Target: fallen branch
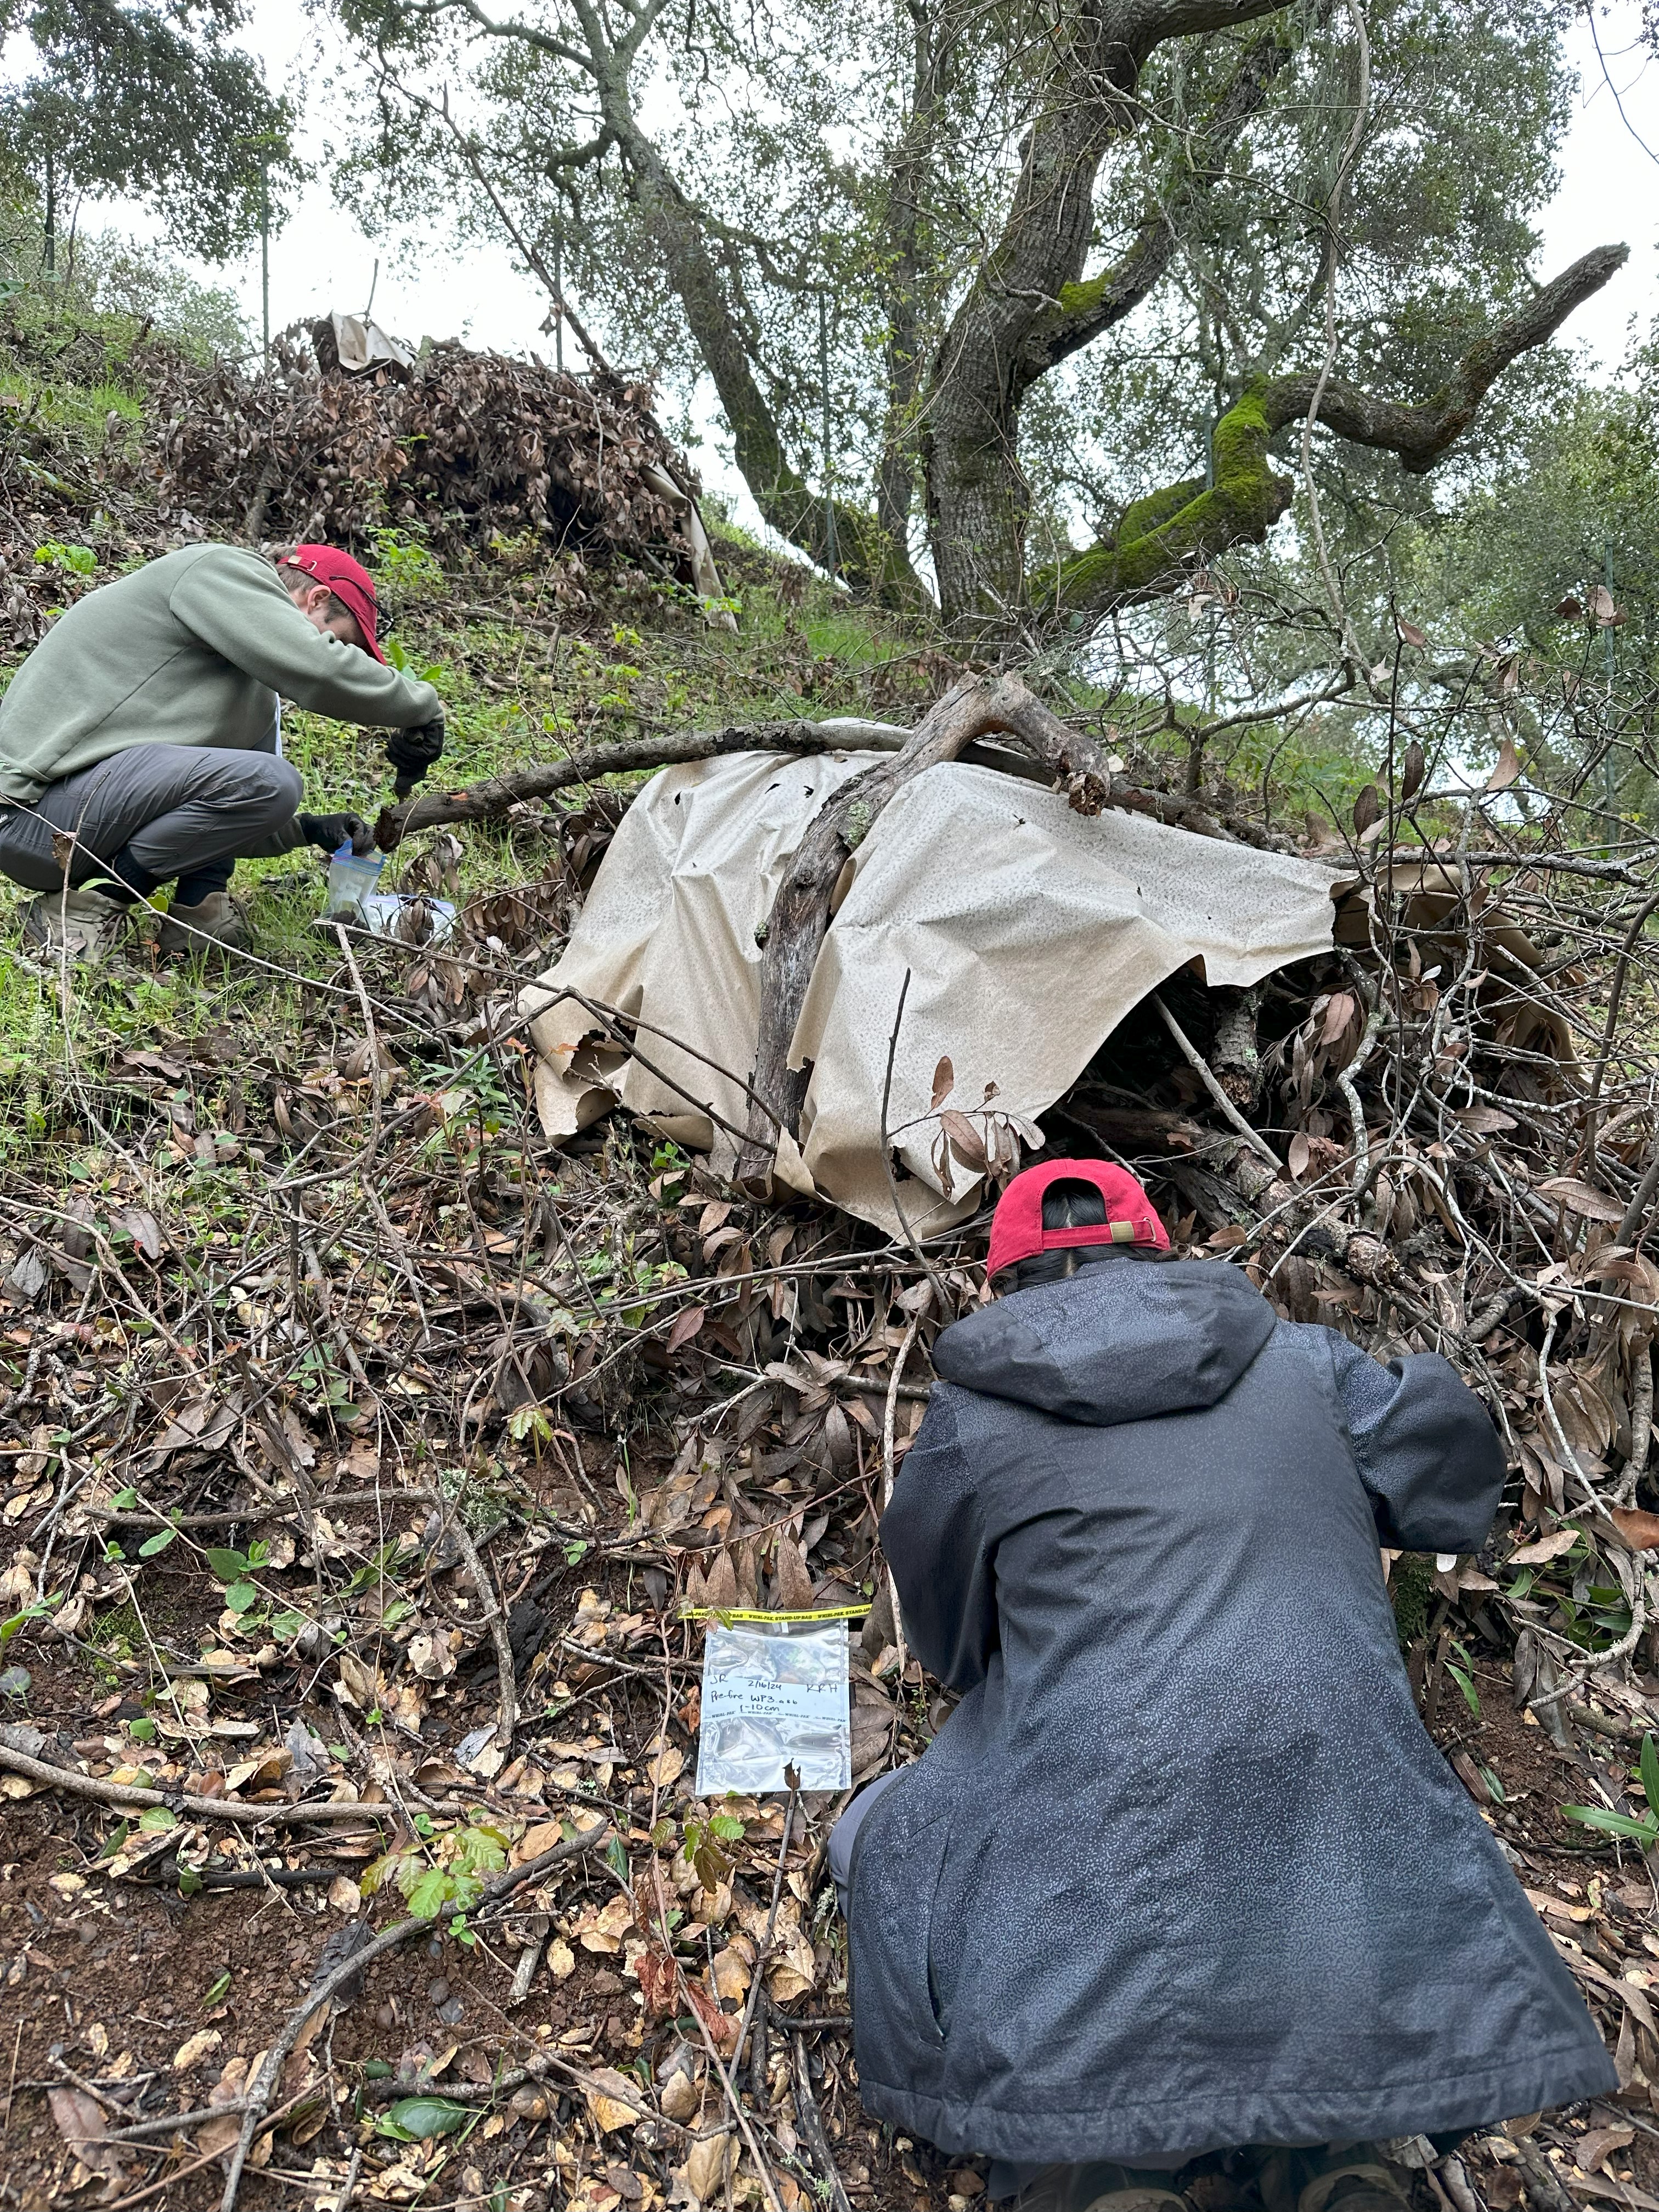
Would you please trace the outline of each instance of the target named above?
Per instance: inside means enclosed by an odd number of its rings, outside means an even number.
[[[908,734],[884,723],[848,720],[823,721],[790,720],[731,726],[714,730],[687,730],[605,745],[505,774],[458,790],[421,792],[380,813],[375,840],[388,853],[407,835],[441,824],[497,819],[515,805],[550,797],[559,791],[611,776],[744,752],[819,753],[846,749],[896,748]]]
[[[201,2154],[185,2164],[164,2172],[158,2179],[119,2199],[108,2208],[108,2212],[122,2212],[170,2189],[178,2181],[216,2162],[223,2154],[216,2149]],[[250,2140],[275,2129],[313,2091],[305,2089],[276,2112],[263,2117]],[[239,2107],[222,2107],[210,2113],[185,2116],[198,2125],[208,2118],[221,2118]],[[106,2141],[134,2142],[136,2138],[131,2133],[105,2137]],[[184,2119],[176,2119],[168,2124],[174,2128],[184,2125]]]
[[[1509,850],[1471,850],[1461,856],[1471,866],[1569,874],[1596,881],[1620,883],[1645,889],[1648,880],[1633,864],[1596,859],[1579,853],[1518,848]],[[1460,857],[1454,849],[1423,846],[1398,848],[1378,856],[1376,866],[1379,872],[1392,866],[1454,861]],[[1651,849],[1644,859],[1650,866],[1654,855]]]
[[[453,1540],[472,1578],[480,1604],[488,1607],[486,1620],[495,1650],[498,1671],[498,1716],[495,1736],[497,1748],[505,1756],[510,1749],[516,1725],[517,1706],[515,1671],[507,1619],[471,1533],[465,1525],[458,1500],[445,1498],[445,1530]]]
[[[221,1800],[121,1784],[78,1773],[13,1748],[0,1730],[0,1766],[40,1784],[125,1810],[162,1808],[194,1820],[218,1819],[242,1826],[296,1825],[374,1819],[394,1821],[402,1816],[394,1804],[356,1802],[258,1806],[235,1804]]]
[[[809,756],[854,750],[900,754],[912,744],[918,732],[890,724],[856,718],[833,718],[818,722],[797,720],[686,730],[605,744],[500,775],[458,789],[424,791],[380,811],[374,831],[380,848],[390,853],[404,836],[440,825],[498,820],[516,805],[550,798],[560,792],[606,778],[736,754],[771,752]],[[1001,679],[982,690],[1021,694],[1079,756],[1091,757],[1100,784],[1099,804],[1144,815],[1201,836],[1230,837],[1273,848],[1295,849],[1288,839],[1270,836],[1248,817],[1214,815],[1190,798],[1143,789],[1106,770],[1091,739],[1066,729],[1013,679]],[[1042,758],[980,739],[1001,729],[1024,738],[1025,732],[991,714],[981,732],[963,741],[952,757],[1030,781],[1048,782]],[[1598,872],[1622,874],[1613,864],[1600,864]],[[1523,865],[1505,855],[1490,855],[1503,865]]]

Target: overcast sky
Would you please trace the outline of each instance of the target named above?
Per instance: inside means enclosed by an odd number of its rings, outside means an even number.
[[[1632,322],[1644,331],[1659,307],[1659,66],[1638,44],[1639,0],[1612,0],[1573,27],[1569,50],[1581,77],[1577,111],[1561,155],[1563,185],[1544,219],[1540,276],[1551,276],[1591,246],[1623,237],[1632,248],[1627,269],[1573,318],[1566,333],[1604,373],[1618,364]],[[401,337],[464,337],[475,345],[507,351],[549,350],[538,329],[547,310],[544,296],[501,249],[478,246],[461,257],[447,249],[401,254],[370,241],[334,204],[325,179],[310,187],[271,250],[270,308],[273,330],[332,310],[361,311],[374,283],[374,318]],[[273,85],[283,84],[314,55],[314,32],[293,0],[255,0],[251,37]],[[698,461],[707,483],[734,497],[741,512],[750,505],[712,423]],[[256,331],[261,313],[258,248],[239,265],[224,271],[202,271],[234,289]],[[326,100],[313,95],[303,151],[319,161],[327,134]],[[120,211],[121,227],[148,233],[154,228],[137,210]]]

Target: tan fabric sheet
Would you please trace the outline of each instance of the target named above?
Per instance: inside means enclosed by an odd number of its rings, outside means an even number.
[[[1209,984],[1249,985],[1279,966],[1331,947],[1334,868],[1194,836],[1118,811],[1080,817],[1060,795],[984,768],[951,763],[929,769],[899,793],[855,854],[795,1034],[793,1064],[813,1063],[799,1158],[780,1158],[780,1173],[892,1234],[898,1227],[881,1158],[881,1092],[905,970],[912,974],[895,1066],[888,1127],[905,1170],[899,1193],[914,1228],[936,1230],[974,1210],[981,1177],[958,1157],[946,1158],[931,1095],[937,1063],[949,1057],[955,1081],[939,1111],[960,1113],[1000,1146],[1062,1095],[1128,1011],[1173,971],[1196,961]],[[877,755],[805,759],[748,754],[665,770],[635,798],[611,844],[563,957],[525,997],[538,1053],[538,1099],[549,1137],[567,1137],[617,1099],[729,1169],[745,1117],[758,1015],[761,949],[755,940],[791,854],[824,798]],[[641,1030],[636,1042],[659,1074],[593,1041],[598,1024],[562,992],[573,989],[672,1033],[678,1043]]]

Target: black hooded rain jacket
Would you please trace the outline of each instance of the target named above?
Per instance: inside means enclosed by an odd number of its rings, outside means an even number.
[[[936,1389],[881,1527],[912,1649],[963,1698],[926,1754],[873,1803],[854,1844],[850,1917],[857,2061],[866,2108],[945,2148],[1034,2162],[1448,2132],[1617,2089],[1616,2070],[1566,1970],[1468,1796],[1424,1730],[1402,1667],[1378,1546],[1469,1553],[1483,1544],[1499,1494],[1504,1458],[1486,1413],[1441,1358],[1413,1355],[1384,1368],[1329,1329],[1282,1322],[1243,1274],[1218,1262],[1112,1261],[988,1305],[941,1334]]]

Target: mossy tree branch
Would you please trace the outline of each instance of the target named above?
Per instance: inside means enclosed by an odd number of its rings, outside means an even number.
[[[1188,478],[1130,505],[1109,538],[1049,567],[1030,580],[1031,599],[1038,611],[1098,612],[1168,595],[1189,566],[1243,543],[1260,543],[1291,503],[1293,483],[1273,466],[1270,445],[1279,431],[1305,418],[1316,381],[1310,374],[1253,382],[1220,417],[1213,433],[1212,480]],[[1407,471],[1424,474],[1443,459],[1469,425],[1493,381],[1522,354],[1548,343],[1569,314],[1605,284],[1629,257],[1626,246],[1613,244],[1585,255],[1465,353],[1442,388],[1429,401],[1414,405],[1376,398],[1338,379],[1326,383],[1318,420],[1341,438],[1396,454]]]
[[[1202,125],[1183,141],[1178,167],[1164,181],[1128,248],[1109,267],[1085,280],[1062,284],[1054,304],[1030,326],[1014,372],[1012,397],[1017,400],[1036,380],[1128,315],[1163,278],[1199,201],[1212,191],[1248,122],[1260,111],[1275,79],[1292,58],[1297,47],[1282,23],[1250,44]]]
[[[1516,314],[1504,319],[1462,356],[1443,386],[1427,401],[1416,406],[1377,399],[1341,380],[1328,380],[1320,401],[1318,421],[1340,436],[1370,447],[1395,453],[1408,473],[1425,473],[1439,461],[1469,425],[1492,383],[1522,354],[1547,343],[1567,318],[1607,283],[1630,257],[1627,246],[1610,243],[1589,252],[1537,293]],[[1316,379],[1308,373],[1274,380],[1267,388],[1266,404],[1275,429],[1305,416]]]

